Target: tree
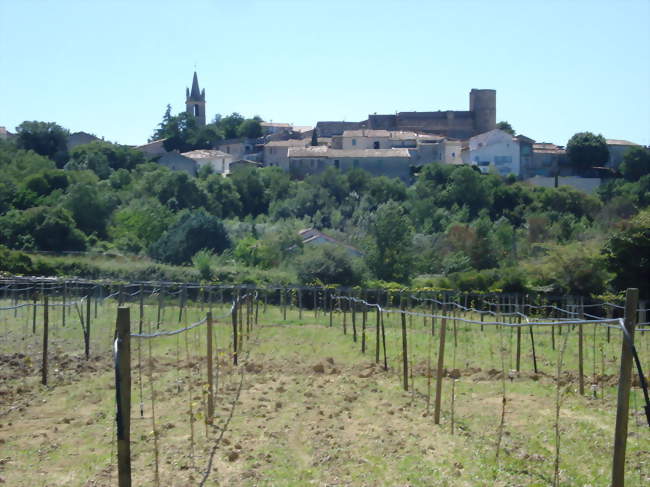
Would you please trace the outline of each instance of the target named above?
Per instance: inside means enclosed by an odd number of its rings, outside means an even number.
[[[11,210],[0,218],[0,240],[9,246],[15,248],[19,248],[58,251],[72,251],[85,249],[86,243],[83,233],[77,229],[73,218],[68,210],[58,207],[41,206],[28,209],[23,211]]]
[[[249,215],[255,216],[267,212],[269,203],[267,195],[258,170],[254,168],[243,168],[232,173],[231,179],[238,191],[242,205],[242,216]]]
[[[68,130],[52,122],[26,121],[18,126],[16,130],[17,134],[17,147],[26,150],[31,150],[54,161],[58,167],[62,167],[68,158],[67,146]]]
[[[142,188],[149,194],[157,197],[159,201],[173,210],[188,209],[197,208],[205,205],[206,199],[206,195],[197,184],[197,180],[190,177],[187,173],[178,171],[171,171],[162,167],[158,167],[157,170],[146,173],[140,182]]]
[[[206,208],[212,215],[222,218],[231,218],[236,217],[242,213],[242,204],[236,187],[232,180],[224,177],[219,174],[213,174],[208,176],[202,186],[207,197]]]
[[[221,130],[225,139],[230,139],[238,137],[239,135],[238,131],[240,126],[244,121],[244,117],[238,113],[234,111],[231,115],[221,118],[218,124],[218,126]]]
[[[646,209],[630,221],[623,230],[612,233],[604,246],[603,251],[608,269],[615,274],[613,284],[618,292],[630,287],[639,288],[640,295],[645,298],[650,298],[650,210]]]
[[[645,175],[650,174],[650,150],[639,146],[630,148],[626,151],[623,157],[623,161],[620,167],[620,170],[626,180],[634,182],[638,180]]]
[[[161,204],[156,198],[138,198],[129,202],[127,206],[122,206],[113,213],[111,223],[109,227],[109,235],[120,249],[136,253],[148,247],[161,237],[173,219],[173,213],[169,208]]]
[[[345,286],[351,286],[358,285],[361,281],[361,274],[355,266],[353,259],[345,249],[332,244],[324,244],[306,250],[304,254],[297,259],[295,265],[300,283],[304,285],[322,285],[337,284]]]
[[[71,187],[68,193],[65,197],[64,205],[71,213],[76,223],[77,227],[89,235],[95,233],[102,237],[106,237],[106,228],[111,214],[118,204],[116,197],[108,190],[106,182],[101,185],[76,184]]]
[[[242,122],[237,129],[237,134],[239,137],[250,138],[258,138],[262,136],[261,120],[257,118],[247,119]]]
[[[508,133],[514,136],[515,132],[510,123],[506,121],[501,121],[497,123],[496,128]]]
[[[206,249],[220,253],[232,245],[227,232],[220,220],[208,214],[203,209],[195,211],[182,213],[178,221],[169,228],[150,248],[150,256],[167,263],[179,265],[189,263],[191,259],[199,250]]]
[[[409,278],[412,261],[410,250],[412,241],[412,229],[402,206],[393,201],[380,205],[374,215],[374,219],[369,228],[370,243],[367,261],[369,267],[379,279],[390,281],[406,282]]]
[[[583,132],[574,134],[567,144],[567,155],[573,167],[579,172],[584,171],[592,167],[604,165],[609,160],[609,153],[605,138],[601,135],[596,135],[590,132]]]
[[[468,207],[472,216],[477,215],[480,210],[491,205],[491,193],[486,178],[469,166],[460,166],[451,173],[446,191],[445,199],[449,206],[456,204],[460,207],[464,206]]]

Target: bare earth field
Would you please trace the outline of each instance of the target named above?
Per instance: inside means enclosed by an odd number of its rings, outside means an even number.
[[[294,311],[285,324],[278,310],[270,307],[248,339],[239,368],[230,365],[229,323],[219,320],[216,333],[218,364],[214,425],[205,423],[205,327],[179,335],[132,343],[132,464],[134,485],[154,485],[157,443],[160,485],[316,486],[510,486],[551,484],[554,470],[556,386],[551,352],[544,349],[545,337],[538,339],[541,373],[532,374],[525,354],[526,370],[507,377],[505,417],[498,461],[496,457],[504,385],[499,350],[505,355],[508,337],[490,332],[481,336],[460,333],[456,351],[449,336],[448,368],[443,385],[442,423],[435,426],[431,412],[427,414],[427,354],[430,349],[435,367],[437,340],[429,340],[420,323],[409,323],[414,390],[404,391],[401,384],[399,336],[396,323],[387,323],[388,371],[374,361],[374,330],[369,329],[366,355],[342,329],[339,315],[330,329],[325,318],[315,319],[312,312],[299,321]],[[3,340],[0,361],[0,483],[13,486],[117,486],[114,422],[115,401],[113,365],[110,347],[116,307],[108,306],[99,313],[89,362],[84,359],[78,324],[54,328],[50,346],[50,386],[40,386],[40,339],[31,333],[29,315],[2,316]],[[610,353],[593,354],[606,365],[595,364],[597,397],[579,397],[570,371],[561,375],[560,476],[562,485],[609,485],[616,391],[612,380],[617,343]],[[650,480],[650,436],[643,422],[640,393],[635,387],[632,396],[626,485],[647,485]],[[187,321],[202,317],[201,310],[193,309]],[[485,343],[484,351],[466,342]]]

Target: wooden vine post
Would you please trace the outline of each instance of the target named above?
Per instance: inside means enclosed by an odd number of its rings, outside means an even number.
[[[90,355],[90,341],[91,319],[91,306],[90,297],[87,297],[86,302],[86,316],[85,339],[85,359],[88,360]]]
[[[232,310],[231,317],[232,321],[233,339],[233,364],[238,365],[238,331],[237,308],[237,302],[236,300]]]
[[[578,328],[578,369],[579,381],[579,391],[580,395],[584,395],[584,361],[583,342],[584,338],[583,333],[583,325],[579,323]],[[583,317],[582,312],[581,314],[581,320]]]
[[[350,303],[351,305],[352,326],[353,328],[353,340],[356,344],[357,340],[357,336],[356,319],[356,311],[357,305],[356,301],[352,300],[354,299],[354,294],[352,294],[352,299]]]
[[[212,312],[208,311],[206,319],[207,323],[207,336],[206,347],[207,371],[208,387],[207,410],[207,420],[208,424],[213,424],[214,408],[214,395],[213,372],[213,345],[212,341],[213,337],[213,331]]]
[[[302,320],[302,289],[300,288],[298,288],[298,304],[299,320]]]
[[[521,351],[521,327],[517,325],[516,330],[516,371],[520,373]],[[521,320],[521,317],[517,316],[518,321],[520,324]]]
[[[36,290],[34,290],[33,295],[33,310],[32,331],[34,335],[36,332],[36,323],[37,309],[37,305],[38,295]]]
[[[49,324],[48,297],[47,294],[44,298],[43,327],[43,338],[42,361],[42,379],[41,381],[43,385],[47,385],[48,373],[48,338]]]
[[[130,320],[130,310],[126,307],[118,307],[116,331],[116,392],[117,412],[116,416],[118,461],[118,487],[131,487],[130,428],[131,394]]]
[[[140,287],[139,304],[139,329],[138,334],[142,334],[143,327],[144,311],[144,286],[142,283]]]
[[[631,344],[633,345],[639,294],[638,288],[627,289],[625,309],[624,326],[631,341],[630,345],[623,336],[618,387],[618,394],[614,443],[614,449],[611,487],[623,487],[625,478],[625,462],[629,409],[629,401],[631,382],[631,373],[633,356]]]
[[[362,340],[361,350],[364,355],[366,351],[366,323],[367,315],[366,306],[367,305],[363,304],[362,319]]]
[[[65,280],[63,284],[62,306],[62,326],[65,327],[66,323],[66,311],[67,291],[67,283]]]
[[[377,304],[376,321],[376,337],[375,358],[375,362],[379,364],[380,356],[380,306],[381,305]]]
[[[446,331],[446,317],[444,317],[445,311],[444,305],[442,309],[443,313],[443,317],[441,321],[439,337],[439,346],[436,376],[436,394],[434,408],[434,424],[440,424],[440,414],[441,402],[442,384],[444,368],[444,355]]]
[[[406,302],[402,299],[400,303],[402,312],[400,313],[401,317],[402,337],[402,347],[403,369],[403,387],[405,391],[408,391],[408,375],[409,371],[408,362],[407,334],[405,307]]]

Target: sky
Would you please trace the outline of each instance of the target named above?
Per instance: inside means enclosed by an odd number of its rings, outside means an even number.
[[[195,66],[201,88],[206,90],[206,116],[238,112],[248,117],[258,115],[268,121],[313,125],[320,120],[362,121],[371,113],[405,111],[468,110],[471,88],[497,89],[497,120],[508,120],[516,131],[534,139],[564,145],[575,132],[587,131],[650,145],[650,0],[476,1],[301,0],[186,0],[182,1],[114,0],[0,0],[0,125],[12,131],[24,120],[53,121],[73,131],[85,131],[122,144],[144,144],[160,121],[168,103],[175,114],[185,109],[185,88],[190,86]]]

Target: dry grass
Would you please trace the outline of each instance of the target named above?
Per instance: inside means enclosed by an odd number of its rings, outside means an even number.
[[[305,311],[302,323],[291,310],[287,324],[281,323],[279,309],[269,307],[247,344],[247,358],[237,370],[229,364],[230,323],[220,320],[216,333],[219,361],[215,424],[207,427],[204,421],[205,328],[200,327],[182,336],[155,339],[152,353],[161,486],[199,485],[213,450],[215,458],[206,485],[266,485],[270,486],[317,485],[391,486],[400,485],[549,485],[553,478],[555,405],[554,354],[544,334],[537,342],[544,375],[523,371],[506,380],[508,403],[498,467],[494,455],[501,410],[501,374],[497,332],[458,329],[458,345],[454,348],[453,329],[449,330],[447,354],[448,371],[443,387],[443,423],[437,427],[426,413],[427,370],[429,344],[426,329],[420,321],[409,323],[415,394],[401,390],[400,337],[397,321],[387,321],[389,372],[374,364],[374,330],[368,326],[368,354],[362,355],[350,335],[343,336],[338,315],[334,319],[335,328],[327,328],[328,319]],[[93,323],[92,360],[88,363],[80,355],[83,349],[80,326],[71,317],[65,330],[53,317],[51,387],[39,386],[40,338],[31,334],[30,315],[0,314],[0,328],[3,332],[0,393],[0,477],[11,486],[105,486],[117,484],[114,456],[114,381],[110,349],[116,307],[106,304]],[[567,356],[562,386],[565,394],[560,420],[563,453],[560,471],[561,485],[607,485],[609,477],[614,420],[615,392],[612,382],[605,382],[596,400],[575,394],[574,357]],[[154,485],[154,449],[148,376],[148,347],[142,347],[143,418],[140,414],[137,343],[133,344],[132,456],[134,485]],[[627,485],[642,485],[648,481],[650,440],[640,421],[640,395],[634,390],[628,449]],[[449,429],[451,377],[456,377],[455,435]],[[177,311],[168,310],[163,328],[177,327]],[[190,396],[194,415],[194,451],[191,455]],[[155,318],[155,308],[147,306],[146,323]],[[194,308],[185,321],[192,321],[203,314]],[[186,354],[185,335],[188,339],[189,359]],[[616,365],[607,363],[606,374]]]

